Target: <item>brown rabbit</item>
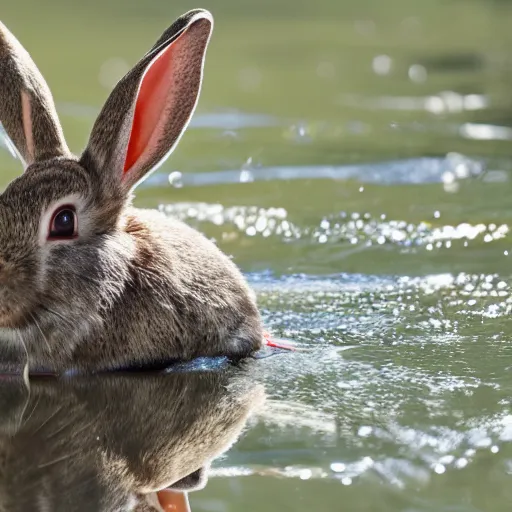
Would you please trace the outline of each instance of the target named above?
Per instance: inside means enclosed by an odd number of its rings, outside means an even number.
[[[187,492],[201,489],[206,485],[208,468],[212,460],[228,449],[237,440],[249,417],[261,407],[265,399],[263,386],[255,383],[250,371],[238,367],[213,371],[131,375],[112,374],[69,379],[31,379],[29,391],[20,377],[0,381],[0,511],[11,512],[30,510],[60,512],[116,512],[132,510],[138,512],[159,510],[157,493],[168,488]]]
[[[262,326],[254,295],[233,262],[199,232],[158,212],[132,208],[131,203],[133,188],[166,159],[183,133],[196,106],[201,84],[205,54],[213,26],[211,13],[197,9],[184,14],[167,29],[153,47],[115,87],[95,123],[87,146],[80,158],[73,156],[67,147],[48,86],[28,54],[10,32],[0,22],[0,121],[24,163],[25,171],[0,196],[0,346],[25,346],[31,370],[62,371],[71,367],[85,371],[104,370],[204,356],[226,355],[240,359],[259,349],[262,343]]]

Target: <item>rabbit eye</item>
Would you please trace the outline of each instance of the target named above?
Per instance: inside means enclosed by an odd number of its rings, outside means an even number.
[[[78,235],[77,228],[77,219],[75,210],[73,206],[67,205],[59,208],[53,215],[50,224],[48,239],[70,239],[74,238]]]

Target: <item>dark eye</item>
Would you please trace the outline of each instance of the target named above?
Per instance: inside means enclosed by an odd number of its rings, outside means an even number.
[[[59,208],[53,215],[50,223],[49,234],[49,239],[69,239],[74,238],[78,235],[77,228],[77,219],[75,210],[73,206],[66,205]]]

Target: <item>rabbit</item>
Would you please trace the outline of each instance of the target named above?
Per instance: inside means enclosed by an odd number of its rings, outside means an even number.
[[[23,510],[81,512],[160,511],[158,495],[169,490],[188,492],[201,490],[207,485],[210,462],[227,451],[237,440],[251,418],[263,407],[266,398],[264,387],[256,381],[250,368],[229,366],[219,370],[137,374],[105,373],[100,375],[55,379],[32,378],[28,389],[20,376],[0,381],[0,511],[14,512]]]
[[[134,188],[163,163],[179,141],[195,109],[201,86],[205,56],[213,27],[213,17],[207,10],[196,9],[181,15],[113,89],[94,124],[87,145],[79,158],[68,149],[48,85],[25,49],[0,22],[0,121],[22,162],[25,171],[8,185],[0,196],[0,346],[11,352],[13,346],[27,353],[30,371],[64,372],[70,369],[86,372],[108,371],[169,361],[221,355],[240,360],[258,351],[263,341],[263,326],[254,293],[234,262],[200,232],[155,210],[136,209],[132,205]]]

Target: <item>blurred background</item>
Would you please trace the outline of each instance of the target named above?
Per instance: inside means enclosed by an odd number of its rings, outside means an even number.
[[[198,227],[235,258],[258,293],[265,321],[277,334],[298,341],[309,352],[270,360],[266,372],[271,411],[257,420],[227,457],[216,463],[218,477],[191,499],[193,510],[440,511],[508,511],[512,497],[506,483],[512,470],[511,360],[510,227],[512,220],[512,2],[505,0],[204,0],[198,3],[187,0],[89,0],[85,2],[20,0],[3,2],[1,18],[32,55],[52,89],[70,147],[78,153],[85,145],[95,117],[116,81],[134,65],[178,15],[196,6],[211,9],[216,24],[207,57],[202,95],[193,122],[172,157],[137,191],[137,205],[159,208]],[[0,151],[1,187],[22,170],[5,146]]]
[[[139,205],[195,201],[234,206],[282,207],[294,221],[279,231],[280,217],[262,229],[276,213],[266,211],[258,226],[249,226],[249,216],[227,228],[221,241],[247,270],[307,271],[364,271],[379,251],[381,269],[389,273],[405,267],[410,274],[433,269],[475,269],[468,251],[439,251],[434,264],[430,251],[412,259],[402,254],[408,243],[428,245],[429,233],[447,223],[495,223],[509,218],[508,149],[512,131],[510,2],[503,0],[389,0],[319,0],[315,2],[206,0],[200,5],[213,11],[216,24],[207,58],[203,91],[191,129],[151,187],[138,193]],[[176,16],[197,5],[188,1],[91,0],[86,2],[20,0],[3,5],[2,18],[32,54],[52,88],[70,146],[78,153],[85,146],[92,122],[114,84],[140,58]],[[342,218],[339,228],[326,229],[322,219],[341,212],[371,216],[350,228]],[[19,165],[5,152],[0,153],[3,183],[19,173]],[[407,229],[390,237],[379,221],[382,214],[393,220],[409,222]],[[509,265],[500,253],[486,258],[493,267]],[[367,251],[366,243],[382,241],[381,235],[393,245]],[[485,234],[478,233],[472,245],[482,247]],[[226,211],[213,218],[226,225]]]

